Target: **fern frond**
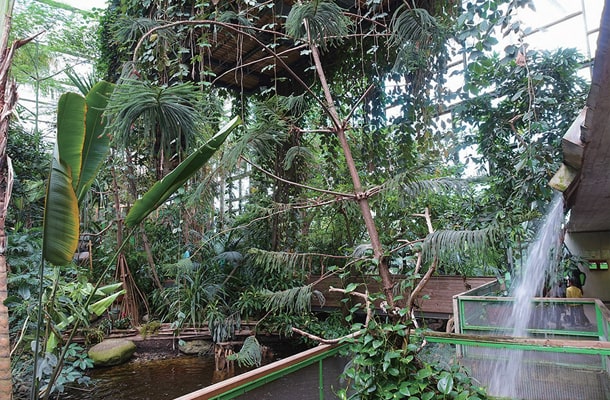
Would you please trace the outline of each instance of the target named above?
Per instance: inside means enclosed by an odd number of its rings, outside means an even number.
[[[329,46],[333,46],[341,43],[343,38],[348,34],[351,21],[343,14],[343,10],[336,4],[332,2],[314,1],[293,6],[286,20],[286,29],[288,34],[298,39],[307,40],[307,30],[304,23],[309,24],[309,31],[312,42],[324,52]]]
[[[248,336],[244,341],[242,347],[239,352],[227,356],[227,361],[236,360],[239,366],[241,367],[245,366],[246,367],[260,366],[262,362],[262,347],[258,341],[255,336]]]
[[[293,95],[287,96],[278,96],[278,100],[279,104],[283,106],[287,110],[289,111],[291,115],[300,115],[306,111],[306,99],[304,94],[302,94],[297,96]]]
[[[263,293],[263,297],[266,309],[275,312],[283,311],[292,314],[301,314],[309,312],[311,307],[312,289],[312,285],[304,285],[306,286],[297,287],[275,292],[268,291]],[[323,296],[321,292],[315,294],[318,299]]]
[[[436,256],[442,262],[447,262],[456,261],[456,258],[462,257],[467,254],[471,256],[482,258],[492,250],[494,249],[499,237],[500,230],[494,226],[477,230],[440,230],[428,235],[424,241],[422,249],[424,257],[428,259]]]
[[[364,243],[366,244],[361,244],[359,245],[353,250],[352,255],[353,258],[361,258],[367,255],[372,255],[373,249],[372,245],[369,243]]]
[[[306,147],[302,146],[293,146],[287,151],[284,159],[283,166],[284,170],[289,170],[297,159],[301,161],[305,168],[312,165],[316,162],[316,156],[312,150]]]
[[[384,191],[401,191],[405,196],[414,197],[426,194],[445,193],[449,191],[458,193],[467,188],[470,180],[442,177],[444,178],[422,179],[415,179],[412,172],[406,172],[398,175],[385,182],[383,187]]]
[[[193,261],[189,258],[182,258],[175,263],[169,264],[165,264],[159,267],[163,270],[163,272],[171,276],[176,277],[181,276],[187,274],[193,270]]]
[[[248,251],[248,258],[254,265],[262,268],[266,274],[279,274],[283,276],[288,273],[292,275],[294,271],[303,270],[307,269],[311,263],[313,255],[284,252],[274,252],[253,248]]]
[[[441,28],[436,19],[426,10],[422,8],[413,8],[403,5],[398,8],[394,14],[390,25],[391,35],[391,43],[397,47],[398,52],[394,68],[398,69],[412,62],[411,58],[421,53],[421,49],[436,49],[442,45],[445,35],[441,33]]]

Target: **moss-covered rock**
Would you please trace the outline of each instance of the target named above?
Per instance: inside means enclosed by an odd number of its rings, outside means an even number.
[[[136,346],[132,341],[124,339],[107,339],[89,349],[88,354],[96,367],[118,365],[128,361],[136,350]]]
[[[192,340],[188,341],[184,341],[179,344],[179,351],[185,354],[194,355],[208,353],[212,352],[213,342],[206,340]]]

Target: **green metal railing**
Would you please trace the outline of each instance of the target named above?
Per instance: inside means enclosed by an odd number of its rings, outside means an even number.
[[[430,342],[455,344],[459,356],[467,357],[477,353],[473,349],[482,347],[499,349],[528,351],[532,355],[552,352],[570,354],[578,357],[571,361],[573,365],[581,368],[600,369],[610,373],[610,344],[609,340],[610,322],[610,312],[599,299],[535,298],[531,300],[533,313],[526,325],[527,337],[512,338],[512,327],[507,325],[514,299],[509,297],[483,296],[471,296],[468,293],[454,297],[454,308],[457,312],[455,318],[456,335],[451,337],[429,338]],[[578,306],[582,308],[590,322],[590,325],[577,325],[565,326],[563,318],[567,314],[575,313]],[[540,354],[539,359],[545,359]]]
[[[526,328],[528,336],[560,335],[568,337],[596,339],[602,341],[608,341],[608,335],[610,323],[610,313],[603,303],[596,299],[535,298],[534,298],[531,302],[533,311]],[[506,324],[512,309],[514,299],[510,297],[478,296],[456,296],[458,314],[456,318],[456,332],[478,334],[505,333],[510,334],[513,328]],[[581,306],[589,318],[593,316],[590,326],[576,325],[559,327],[555,325],[559,314],[574,313],[576,308]]]
[[[180,397],[174,400],[202,400],[207,399],[221,400],[234,399],[253,391],[260,387],[271,383],[279,379],[287,376],[295,372],[316,364],[318,368],[317,387],[313,389],[307,398],[314,399],[324,400],[325,396],[324,391],[325,385],[323,369],[324,360],[337,356],[343,346],[321,345],[317,347],[276,362],[264,366]]]
[[[600,300],[593,299],[532,298],[533,314],[527,325],[528,337],[517,338],[510,336],[512,332],[506,321],[513,304],[514,298],[480,295],[493,287],[486,285],[485,291],[478,287],[474,296],[469,292],[454,297],[454,302],[456,334],[433,332],[424,333],[426,340],[431,343],[448,344],[455,346],[459,356],[463,359],[467,356],[478,357],[475,348],[497,349],[501,351],[526,351],[532,354],[561,353],[586,360],[573,362],[573,366],[601,370],[610,373],[610,312]],[[322,345],[317,347],[186,395],[175,400],[195,400],[212,399],[219,400],[245,398],[262,386],[272,392],[274,382],[312,366],[317,365],[317,378],[309,371],[310,384],[307,388],[308,393],[303,398],[325,400],[325,385],[341,373],[324,371],[325,360],[336,357],[343,346]],[[591,319],[591,325],[586,327],[558,327],[556,312],[565,313],[573,310],[569,307],[582,307]]]

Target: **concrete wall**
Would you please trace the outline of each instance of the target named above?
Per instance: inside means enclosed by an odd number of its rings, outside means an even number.
[[[573,233],[567,232],[565,239],[565,244],[572,254],[590,259],[599,260],[605,260],[610,263],[610,232],[597,232]],[[594,297],[606,302],[610,302],[610,270],[589,270],[587,265],[587,268],[581,268],[587,275],[586,283],[583,289],[585,297]]]

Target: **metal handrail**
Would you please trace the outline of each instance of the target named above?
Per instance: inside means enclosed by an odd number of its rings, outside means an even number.
[[[182,396],[174,400],[207,400],[211,399],[218,400],[232,399],[268,383],[301,369],[316,363],[320,363],[325,359],[336,355],[344,345],[328,345],[324,344],[275,362],[255,369]],[[322,376],[320,376],[319,392],[319,400],[323,399],[323,393]]]

